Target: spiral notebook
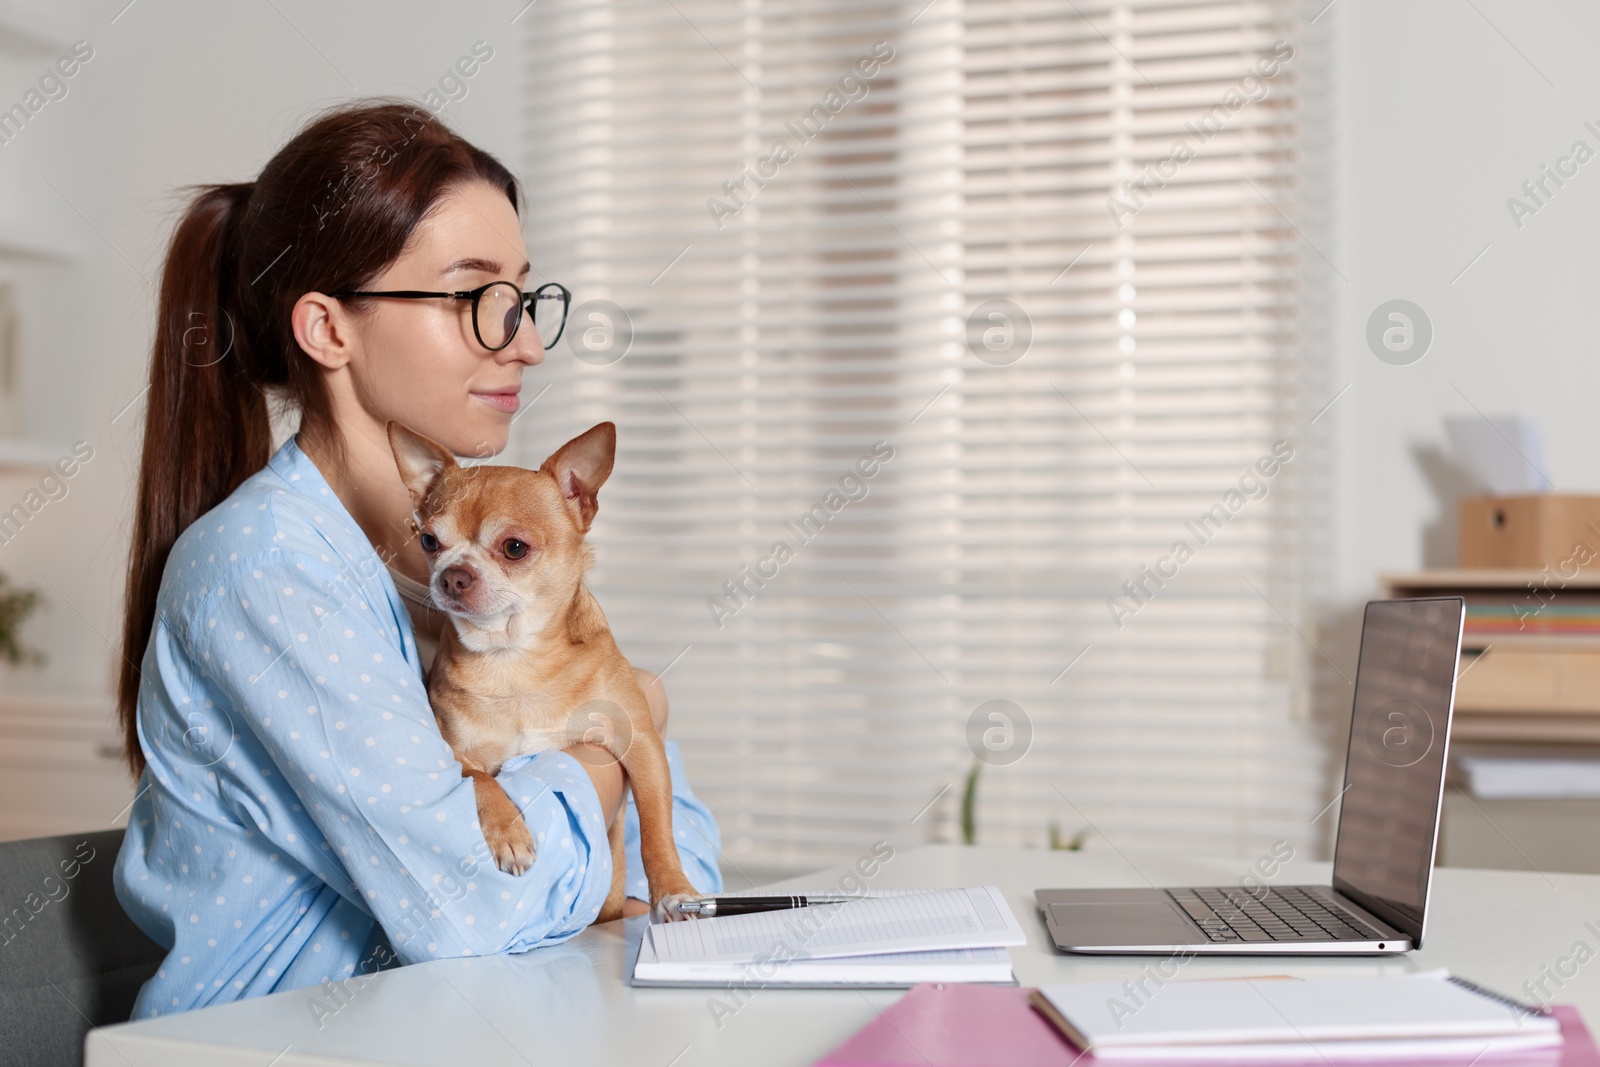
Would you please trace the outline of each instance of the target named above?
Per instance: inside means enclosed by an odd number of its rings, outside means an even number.
[[[1280,977],[1169,982],[1140,989],[1112,983],[1044,984],[1032,996],[1032,1003],[1068,1037],[1100,1061],[1120,1060],[1248,1063],[1296,1058],[1357,1060],[1415,1056],[1479,1056],[1556,1047],[1563,1041],[1559,1019],[1440,970],[1403,976],[1290,979]]]
[[[1026,944],[1026,937],[997,886],[952,889],[878,891],[849,902],[651,925],[643,933],[632,973],[633,986],[726,986],[730,984],[797,987],[834,985],[908,987],[922,981],[1014,983],[1008,947]]]
[[[1129,1067],[1133,1060],[1097,1058],[1080,1050],[1029,1004],[1030,989],[1016,987],[920,984],[817,1063],[817,1067],[1088,1067],[1108,1063]],[[1355,1060],[1326,1058],[1314,1054],[1242,1061],[1256,1067],[1281,1064],[1285,1067],[1600,1067],[1600,1054],[1576,1009],[1567,1005],[1551,1008],[1563,1036],[1561,1046],[1497,1053],[1477,1050],[1468,1055],[1396,1054]]]

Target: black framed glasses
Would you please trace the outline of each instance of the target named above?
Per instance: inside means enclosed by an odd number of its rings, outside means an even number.
[[[327,294],[336,297],[385,297],[406,299],[443,298],[471,301],[474,332],[479,343],[492,352],[508,346],[516,335],[525,311],[530,314],[544,349],[549,350],[557,343],[565,326],[571,297],[570,291],[559,283],[549,282],[530,292],[521,290],[511,281],[494,281],[471,290],[442,292],[407,290],[375,291],[341,290]]]

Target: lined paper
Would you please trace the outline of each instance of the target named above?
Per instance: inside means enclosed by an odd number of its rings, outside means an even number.
[[[645,936],[632,974],[635,985],[668,984],[715,986],[823,988],[844,985],[859,987],[906,987],[922,982],[1015,982],[1007,948],[971,948],[902,952],[844,957],[798,959],[777,963],[678,962],[663,964],[657,959],[649,936]]]
[[[717,962],[833,958],[914,951],[998,947],[1026,944],[1026,938],[997,886],[957,889],[937,889],[871,897],[844,903],[652,925],[648,931],[658,960],[664,963]]]
[[[1505,1048],[1536,1047],[1561,1042],[1558,1019],[1521,1011],[1457,985],[1436,973],[1392,976],[1323,977],[1285,981],[1265,979],[1173,982],[1134,1010],[1122,1010],[1127,991],[1115,983],[1046,983],[1038,992],[1084,1037],[1095,1057],[1196,1059],[1203,1056],[1240,1061],[1263,1058],[1281,1059],[1298,1050],[1298,1057],[1357,1058],[1366,1043],[1374,1043],[1367,1054],[1400,1057],[1404,1041],[1418,1042],[1406,1056],[1472,1054],[1505,1039]],[[1447,1042],[1467,1038],[1469,1044],[1456,1048]]]

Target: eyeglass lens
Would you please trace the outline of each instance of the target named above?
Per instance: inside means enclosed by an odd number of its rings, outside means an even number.
[[[510,283],[496,283],[483,292],[477,306],[476,324],[481,341],[491,349],[501,348],[508,344],[519,326],[522,313],[522,292]],[[559,335],[565,315],[565,303],[559,290],[548,288],[539,291],[532,302],[533,319],[541,344],[548,346]]]

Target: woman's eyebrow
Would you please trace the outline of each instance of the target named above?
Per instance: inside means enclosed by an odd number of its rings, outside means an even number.
[[[481,257],[464,257],[454,261],[445,267],[441,273],[447,275],[461,271],[478,271],[493,274],[499,274],[502,269],[502,264],[496,260],[485,259]],[[525,261],[518,276],[526,275],[531,269],[531,263]]]

